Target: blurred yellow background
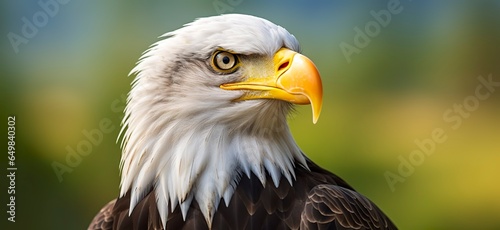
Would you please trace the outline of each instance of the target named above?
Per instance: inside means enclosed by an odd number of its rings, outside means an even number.
[[[0,222],[0,229],[84,229],[102,206],[118,195],[120,147],[116,142],[123,113],[124,99],[133,78],[127,76],[142,52],[162,34],[176,29],[196,18],[224,13],[241,13],[260,16],[284,27],[299,39],[303,53],[315,62],[322,75],[325,96],[322,114],[317,125],[312,125],[310,106],[300,106],[289,120],[294,136],[305,153],[316,162],[345,179],[361,193],[373,200],[401,229],[500,229],[500,86],[482,87],[480,93],[489,97],[477,100],[476,88],[482,84],[479,78],[500,83],[500,1],[398,1],[361,3],[352,1],[260,1],[238,0],[148,2],[40,0],[36,1],[1,1],[1,86],[2,138],[7,138],[7,116],[16,115],[16,164],[18,168],[16,180],[16,224],[8,223],[6,214]],[[416,143],[432,138],[434,129],[443,130],[446,140],[434,144],[434,151],[428,155],[412,154],[420,148]],[[59,179],[53,168],[54,161],[66,165],[67,157],[73,150],[88,153],[81,158],[70,158],[72,165]],[[381,14],[392,7],[398,11],[389,18],[376,19],[370,11]],[[2,175],[2,204],[7,204],[7,181]],[[356,52],[345,55],[341,43],[356,47]],[[35,21],[36,31],[29,31],[25,21]],[[397,176],[388,181],[386,176],[387,171]],[[7,168],[6,154],[1,158],[3,167]],[[26,40],[13,39],[15,33]],[[363,41],[359,31],[367,36]]]

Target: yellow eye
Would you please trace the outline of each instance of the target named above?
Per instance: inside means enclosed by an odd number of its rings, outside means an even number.
[[[238,59],[237,56],[231,53],[224,51],[218,51],[213,55],[212,62],[212,67],[216,70],[224,73],[228,73],[234,71],[238,63]]]

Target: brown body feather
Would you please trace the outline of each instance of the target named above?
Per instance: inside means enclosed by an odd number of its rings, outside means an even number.
[[[296,170],[296,179],[292,187],[283,177],[277,189],[273,184],[271,178],[267,177],[267,182],[265,188],[256,176],[242,177],[228,206],[221,202],[214,217],[212,229],[353,229],[396,229],[395,225],[387,217],[377,206],[362,195],[358,193],[343,180],[337,176],[321,168],[312,162],[308,161],[309,171],[299,166]],[[164,229],[157,209],[154,191],[151,191],[134,209],[129,217],[130,194],[109,203],[99,212],[90,225],[88,229]],[[179,206],[168,215],[167,229],[209,229],[196,201],[193,202],[184,222]]]

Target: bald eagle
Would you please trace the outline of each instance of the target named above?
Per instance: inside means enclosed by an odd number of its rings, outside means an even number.
[[[355,190],[339,177],[321,168],[304,155],[293,138],[286,120],[294,104],[311,104],[314,124],[318,119],[322,104],[322,85],[318,71],[312,61],[301,54],[297,39],[283,28],[261,18],[247,15],[229,14],[198,19],[177,30],[164,34],[162,40],[152,45],[142,56],[131,74],[136,75],[128,98],[122,132],[121,187],[119,197],[104,206],[90,224],[89,229],[397,229],[394,225],[376,205]]]

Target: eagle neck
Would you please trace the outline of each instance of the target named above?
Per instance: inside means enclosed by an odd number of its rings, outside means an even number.
[[[271,178],[274,185],[278,187],[280,179],[284,176],[291,185],[295,177],[295,163],[299,163],[303,167],[307,168],[306,160],[292,136],[286,121],[287,109],[268,111],[264,108],[280,108],[281,102],[272,101],[260,105],[260,109],[256,114],[252,114],[251,119],[244,121],[231,121],[232,118],[212,120],[206,117],[186,117],[174,119],[157,118],[149,123],[160,125],[161,129],[150,127],[145,131],[137,132],[143,136],[134,136],[134,132],[130,132],[124,150],[122,164],[121,197],[130,191],[131,195],[130,213],[152,188],[155,192],[158,210],[164,225],[169,213],[179,206],[185,219],[193,200],[197,202],[209,226],[222,199],[227,207],[242,175],[249,178],[254,174],[264,186],[267,178]],[[138,146],[130,141],[143,145]]]

